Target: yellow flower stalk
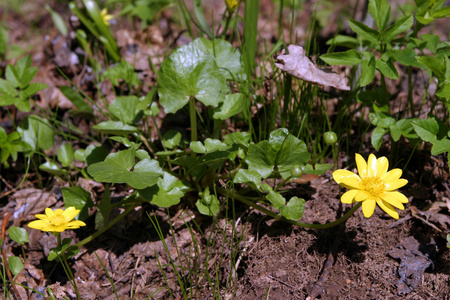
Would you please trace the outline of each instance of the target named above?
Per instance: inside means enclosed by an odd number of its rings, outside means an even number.
[[[395,190],[406,185],[408,181],[400,178],[402,174],[402,170],[397,168],[388,172],[389,163],[387,157],[381,157],[377,159],[374,154],[370,154],[367,163],[360,154],[356,154],[355,157],[359,176],[350,171],[341,169],[333,172],[333,178],[338,184],[350,190],[341,195],[341,202],[347,204],[358,202],[362,202],[362,208],[364,216],[368,218],[373,215],[376,204],[393,218],[398,219],[399,216],[395,208],[404,209],[403,203],[408,203],[408,199],[401,193]]]
[[[103,21],[106,26],[109,26],[110,25],[109,21],[115,17],[113,15],[109,15],[107,9],[108,8],[105,8],[101,10],[100,14]]]
[[[40,220],[31,221],[28,225],[28,227],[39,230],[48,232],[57,233],[63,232],[67,229],[76,229],[81,227],[79,226],[87,226],[84,222],[76,220],[77,221],[71,221],[81,212],[74,207],[70,207],[65,210],[59,209],[53,210],[49,208],[45,208],[45,214],[36,214],[35,217]]]

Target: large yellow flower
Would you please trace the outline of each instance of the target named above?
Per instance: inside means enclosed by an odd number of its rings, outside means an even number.
[[[357,154],[355,156],[359,176],[350,171],[341,169],[333,172],[333,177],[336,182],[349,190],[341,196],[341,202],[348,204],[362,201],[362,208],[364,216],[368,218],[373,214],[376,204],[393,218],[397,219],[400,217],[394,207],[403,210],[404,208],[403,203],[407,203],[408,199],[401,193],[394,190],[406,185],[408,181],[400,178],[402,174],[402,170],[397,168],[388,172],[389,163],[387,157],[381,157],[377,159],[374,154],[370,154],[367,163],[361,155]]]
[[[49,208],[45,208],[45,214],[37,214],[34,216],[40,220],[33,221],[28,224],[28,227],[39,230],[43,231],[52,232],[62,232],[68,229],[77,229],[78,227],[87,225],[84,222],[76,220],[77,221],[71,221],[81,212],[74,207],[70,207],[65,210],[59,209],[53,210]]]

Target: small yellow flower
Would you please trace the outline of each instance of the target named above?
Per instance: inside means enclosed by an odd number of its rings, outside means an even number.
[[[113,15],[109,15],[107,9],[108,8],[105,8],[101,10],[100,14],[103,21],[106,26],[109,26],[110,25],[109,20],[113,19],[114,17]]]
[[[62,232],[68,229],[76,229],[82,226],[87,226],[84,222],[76,220],[77,221],[71,221],[81,212],[74,207],[70,207],[65,210],[59,209],[53,210],[49,208],[45,208],[45,214],[36,214],[35,217],[40,220],[31,221],[28,225],[28,227],[39,230],[43,231],[52,232]]]
[[[233,10],[238,6],[239,2],[238,0],[225,0],[225,1],[227,4],[230,10]]]
[[[362,208],[364,216],[368,218],[373,214],[376,204],[393,218],[397,219],[400,217],[394,207],[403,210],[404,208],[403,203],[408,203],[408,199],[401,193],[394,190],[406,185],[408,181],[400,178],[402,174],[402,170],[397,168],[388,172],[389,163],[387,157],[381,157],[377,159],[374,154],[370,154],[367,163],[361,155],[357,154],[355,156],[359,176],[350,171],[341,169],[333,172],[333,177],[336,182],[349,190],[341,196],[341,203],[349,204],[362,201]]]

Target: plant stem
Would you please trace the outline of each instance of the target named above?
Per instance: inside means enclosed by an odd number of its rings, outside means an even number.
[[[81,299],[81,297],[78,292],[75,279],[72,271],[71,270],[69,265],[65,256],[65,250],[63,251],[61,251],[60,256],[58,255],[60,259],[65,272],[67,276],[68,276],[72,286],[77,296],[77,299]],[[58,248],[59,246],[62,250],[61,234],[59,232],[57,235],[57,240]],[[62,260],[61,258],[62,256]]]
[[[196,141],[198,140],[197,129],[197,115],[196,117],[197,112],[195,104],[195,97],[191,96],[189,99],[190,120],[191,130],[191,141]]]
[[[79,247],[84,245],[91,241],[97,237],[102,234],[109,229],[128,214],[136,207],[134,206],[129,206],[125,211],[110,222],[109,222],[107,226],[106,226],[100,230],[81,241],[75,244],[75,246]]]
[[[260,211],[272,217],[277,221],[282,221],[298,226],[305,228],[316,229],[325,229],[330,228],[336,226],[345,221],[362,205],[362,202],[359,202],[341,218],[335,221],[329,223],[321,224],[316,224],[304,223],[292,220],[287,219],[282,216],[271,211],[247,199],[247,197],[238,194],[232,191],[229,191],[222,188],[217,188],[217,192],[221,193],[222,195],[230,197],[239,201]]]

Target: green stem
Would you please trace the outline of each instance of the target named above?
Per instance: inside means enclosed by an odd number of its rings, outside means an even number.
[[[125,217],[128,214],[136,207],[134,206],[130,206],[130,207],[125,210],[125,211],[110,222],[109,222],[107,226],[106,226],[100,230],[81,241],[75,244],[75,246],[79,247],[84,245],[91,241],[97,237],[102,234],[113,226],[119,221]]]
[[[81,299],[81,297],[78,292],[75,279],[70,267],[65,256],[65,251],[61,251],[60,255],[60,259],[65,272],[67,276],[68,276],[72,286],[77,296],[77,299]],[[59,232],[57,235],[57,239],[58,247],[60,247],[61,250],[62,248],[61,235]],[[61,259],[62,256],[62,261]]]
[[[191,141],[196,141],[198,140],[197,129],[197,115],[196,117],[197,112],[195,104],[195,97],[190,96],[189,101],[190,118],[191,128]]]
[[[272,217],[277,221],[281,221],[305,228],[318,229],[325,229],[330,228],[336,226],[345,221],[362,205],[362,202],[359,202],[341,218],[335,221],[329,223],[321,224],[316,224],[304,223],[292,220],[287,219],[282,216],[271,211],[247,199],[247,197],[238,194],[232,191],[229,191],[222,188],[217,188],[217,192],[221,193],[222,195],[230,197],[239,201],[260,211]]]

